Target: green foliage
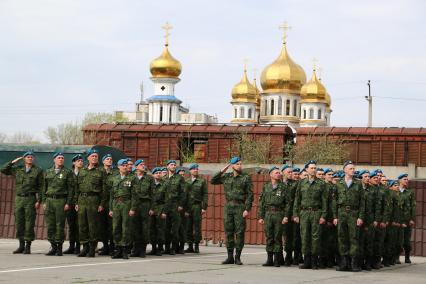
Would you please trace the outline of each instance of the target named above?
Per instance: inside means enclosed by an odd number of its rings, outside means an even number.
[[[299,141],[294,145],[289,145],[286,151],[288,151],[288,159],[294,163],[304,163],[311,159],[315,160],[321,164],[340,164],[344,162],[349,156],[349,152],[346,147],[343,140],[328,139],[324,134],[323,136],[307,136],[303,141]]]

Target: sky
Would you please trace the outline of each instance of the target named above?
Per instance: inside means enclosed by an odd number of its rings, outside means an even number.
[[[218,0],[212,1],[192,0],[169,1],[117,0],[0,0],[0,133],[11,135],[16,132],[30,132],[39,140],[46,140],[43,131],[48,127],[71,121],[80,121],[86,112],[112,112],[116,110],[133,111],[140,98],[139,86],[143,81],[145,98],[153,95],[153,84],[150,80],[149,63],[160,55],[164,44],[164,31],[161,27],[168,21],[173,27],[170,33],[170,53],[182,63],[181,81],[176,85],[175,94],[191,112],[202,112],[217,116],[220,122],[229,122],[232,114],[230,102],[232,87],[241,80],[244,60],[248,60],[247,66],[249,75],[253,79],[253,69],[257,69],[258,83],[260,72],[278,56],[282,43],[282,31],[277,27],[285,21],[291,26],[287,40],[289,53],[293,60],[303,67],[309,80],[312,74],[313,58],[317,59],[322,70],[321,78],[332,99],[331,125],[336,126],[367,126],[368,104],[364,97],[368,94],[367,80],[371,80],[371,93],[373,97],[373,127],[425,127],[426,120],[426,1],[402,0],[319,1],[315,0],[247,1]]]

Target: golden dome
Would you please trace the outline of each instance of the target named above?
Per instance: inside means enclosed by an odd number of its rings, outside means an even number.
[[[310,81],[303,85],[300,92],[301,96],[301,102],[321,102],[326,103],[326,99],[327,93],[326,89],[322,83],[317,78],[315,69],[314,69],[312,77]]]
[[[157,58],[152,61],[150,65],[150,71],[153,77],[167,77],[176,78],[181,74],[182,68],[181,63],[171,55],[168,49],[168,44],[166,44],[164,49],[161,55]]]
[[[256,103],[256,100],[257,88],[250,83],[247,77],[247,73],[246,69],[244,69],[244,73],[242,78],[240,82],[233,87],[232,92],[232,102],[241,102]]]
[[[261,85],[265,93],[270,91],[274,92],[285,90],[294,91],[297,93],[299,92],[301,87],[306,81],[306,76],[304,71],[302,67],[293,61],[290,57],[287,51],[286,44],[284,43],[279,56],[276,60],[267,66],[263,71],[261,75]]]

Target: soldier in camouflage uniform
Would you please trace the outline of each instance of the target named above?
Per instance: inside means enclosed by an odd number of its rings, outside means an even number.
[[[132,209],[135,213],[135,215],[132,219],[131,225],[132,231],[133,251],[131,255],[133,257],[145,257],[147,244],[150,243],[150,222],[151,218],[149,213],[152,208],[152,190],[153,178],[145,172],[144,160],[140,159],[135,161],[134,165],[136,169]]]
[[[12,253],[16,254],[18,253],[31,254],[31,243],[35,238],[34,225],[35,227],[36,210],[38,210],[40,203],[40,194],[44,183],[42,170],[33,163],[35,158],[33,151],[28,151],[21,157],[19,157],[1,167],[0,172],[6,175],[14,175],[16,180],[15,185],[16,198],[15,196],[15,219],[16,237],[19,241],[19,247]],[[23,165],[18,166],[15,164],[21,160],[25,161]]]
[[[83,166],[83,159],[82,155],[78,154],[72,158],[72,164],[73,164],[72,168],[73,186],[72,197],[69,206],[69,210],[66,211],[66,218],[68,226],[68,230],[69,248],[62,253],[66,254],[80,254],[80,244],[78,234],[78,215],[75,209],[75,201],[74,197],[77,184],[78,174],[80,170]]]
[[[168,175],[164,177],[166,190],[166,213],[167,217],[166,224],[166,236],[165,253],[169,253],[170,255],[174,255],[179,248],[179,229],[181,222],[180,213],[184,210],[185,196],[185,182],[184,178],[180,175],[176,173],[176,161],[170,159],[167,163]]]
[[[91,257],[95,257],[95,251],[99,237],[99,232],[100,214],[104,209],[106,205],[107,196],[106,175],[102,168],[98,167],[98,160],[99,158],[97,149],[92,149],[88,151],[88,165],[80,170],[75,195],[76,204],[75,208],[78,213],[79,235],[80,241],[83,246],[83,248],[78,256],[81,257],[87,256]]]
[[[148,214],[151,216],[151,240],[152,250],[149,255],[154,255],[161,256],[163,251],[163,245],[165,242],[166,218],[167,218],[166,211],[166,191],[165,182],[162,178],[162,167],[155,167],[152,171],[153,180],[152,185],[152,207]]]
[[[184,254],[185,250],[184,249],[187,237],[187,229],[189,213],[188,214],[189,208],[189,201],[187,192],[187,188],[188,184],[185,183],[185,186],[183,194],[183,201],[182,205],[183,209],[180,213],[180,218],[181,222],[180,223],[178,235],[179,235],[178,249],[177,249],[176,253],[180,254]],[[185,169],[180,167],[176,169],[176,174],[180,175],[185,179],[186,172]]]
[[[411,235],[412,229],[415,225],[416,209],[416,203],[415,196],[413,190],[409,189],[408,186],[409,181],[408,179],[408,175],[404,173],[398,176],[398,180],[400,185],[401,216],[401,224],[403,232],[403,247],[405,254],[405,263],[411,263],[410,257],[411,247]]]
[[[134,191],[135,177],[128,170],[127,159],[121,159],[116,163],[119,169],[119,173],[115,175],[108,181],[111,188],[110,193],[109,215],[113,220],[113,230],[114,242],[117,247],[115,253],[110,257],[114,259],[120,258],[128,259],[128,247],[131,241],[130,218],[134,217],[136,212],[132,210],[132,206]]]
[[[51,245],[51,250],[45,255],[52,256],[63,256],[62,248],[65,237],[64,231],[65,227],[66,213],[70,209],[69,204],[72,202],[74,189],[74,179],[71,170],[64,167],[64,155],[59,152],[54,154],[53,158],[54,162],[54,166],[46,170],[44,177],[45,181],[45,185],[42,191],[42,202],[45,213],[45,218],[47,225],[48,239]]]
[[[244,246],[244,238],[246,226],[246,219],[249,215],[252,205],[253,200],[252,183],[250,176],[242,172],[242,165],[240,157],[233,157],[228,165],[223,169],[212,177],[211,184],[215,185],[224,184],[224,189],[226,202],[224,208],[224,227],[226,236],[228,257],[222,264],[233,264],[242,265],[241,258],[241,253]],[[233,171],[232,173],[225,173],[231,166]],[[234,257],[234,248],[236,249],[235,258]]]
[[[302,242],[301,237],[300,224],[295,222],[293,217],[291,217],[292,226],[293,234],[293,242],[292,242],[294,253],[293,261],[293,265],[298,265],[304,262],[304,260],[302,254]],[[301,179],[300,177],[301,169],[296,167],[297,168],[293,168],[292,174],[292,178],[293,184],[292,189],[293,193],[291,202],[293,203],[291,210],[293,216],[294,200],[295,194],[298,184],[299,183]]]
[[[107,192],[106,195],[106,199],[105,203],[106,207],[104,209],[100,214],[100,241],[102,241],[103,245],[102,249],[99,251],[99,255],[108,255],[113,254],[114,250],[114,243],[112,229],[112,219],[109,215],[109,203],[110,192]],[[105,173],[106,177],[106,183],[110,185],[110,180],[114,175],[118,174],[117,170],[113,168],[113,160],[111,154],[105,154],[102,158],[103,169]],[[108,186],[108,191],[111,189]]]
[[[321,240],[323,250],[322,251],[322,256],[320,259],[319,267],[323,268],[326,266],[330,268],[336,264],[336,259],[338,259],[337,233],[337,229],[333,222],[333,216],[332,209],[334,196],[336,195],[336,188],[333,183],[333,179],[334,171],[330,168],[324,168],[324,180],[326,185],[327,197],[327,216],[326,220],[327,222],[323,232],[322,241]]]
[[[383,263],[385,267],[388,267],[396,264],[395,251],[396,246],[397,248],[397,241],[398,227],[400,227],[399,197],[398,193],[399,187],[398,181],[390,180],[388,183],[389,199],[389,222],[387,227],[386,234],[384,241],[384,246]],[[399,259],[399,253],[398,255],[398,261]]]
[[[293,168],[286,164],[281,167],[282,179],[286,193],[288,198],[287,202],[289,206],[288,216],[289,220],[284,226],[283,230],[284,244],[286,255],[284,261],[283,253],[281,250],[279,257],[279,265],[291,266],[293,262],[294,240],[294,228],[296,224],[292,220],[292,213],[295,191],[297,183],[292,179],[293,172]]]
[[[359,272],[361,269],[359,265],[359,245],[360,231],[363,225],[365,217],[365,194],[363,189],[361,183],[353,178],[355,168],[351,160],[344,163],[343,169],[346,176],[336,183],[336,194],[333,206],[333,223],[338,229],[338,235],[339,251],[341,258],[337,271],[346,271],[350,270],[350,265],[353,272]]]
[[[205,179],[199,176],[198,172],[199,168],[198,164],[192,164],[189,168],[190,174],[190,178],[186,180],[187,185],[188,207],[188,214],[187,233],[188,247],[185,252],[192,252],[199,253],[199,244],[202,238],[201,228],[202,220],[202,216],[205,215],[208,205],[208,187],[207,183]],[[194,249],[193,244],[196,244]]]
[[[271,266],[280,267],[280,255],[282,251],[282,245],[283,225],[289,224],[289,213],[290,203],[288,192],[285,188],[285,184],[281,180],[281,175],[280,170],[276,167],[272,167],[269,171],[271,181],[264,184],[260,197],[257,215],[259,224],[264,225],[264,230],[266,237],[266,242],[267,260],[262,266]]]
[[[298,268],[305,269],[319,269],[318,257],[320,252],[321,238],[320,240],[322,228],[326,223],[328,200],[328,195],[326,191],[326,187],[324,182],[316,177],[316,161],[311,160],[304,166],[308,176],[307,178],[299,182],[295,196],[293,211],[294,219],[296,223],[300,223],[301,228],[302,248],[302,252],[304,256],[304,263]]]

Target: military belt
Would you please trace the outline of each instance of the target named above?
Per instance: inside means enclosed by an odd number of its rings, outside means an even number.
[[[301,207],[301,210],[310,211],[317,211],[320,209],[317,207]]]
[[[20,193],[22,194],[17,194],[17,196],[22,197],[33,197],[37,195],[34,193]]]
[[[63,199],[67,198],[67,195],[65,194],[60,194],[54,195],[56,194],[52,194],[50,195],[46,195],[47,198],[58,199]]]
[[[339,208],[343,209],[348,212],[349,211],[356,211],[359,209],[351,206],[348,206],[340,205]]]
[[[114,200],[118,202],[123,202],[129,200],[129,198],[127,197],[122,196],[118,197],[115,197]]]
[[[266,206],[266,208],[265,208],[267,212],[281,212],[282,210],[283,209],[277,206]]]
[[[99,196],[99,193],[95,192],[83,192],[79,194],[80,197],[84,197],[95,196]]]

